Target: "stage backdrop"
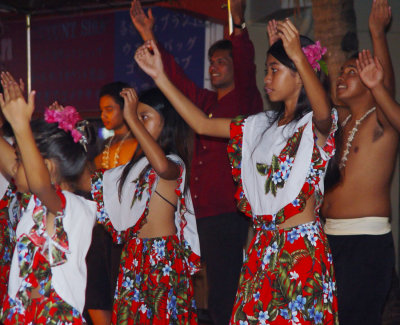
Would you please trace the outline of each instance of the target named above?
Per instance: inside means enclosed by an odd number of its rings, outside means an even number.
[[[41,111],[54,100],[75,106],[86,116],[98,116],[98,92],[101,86],[112,81],[126,81],[139,92],[152,86],[151,79],[146,76],[135,63],[133,58],[136,48],[142,44],[142,40],[132,25],[128,10],[106,14],[86,15],[57,18],[32,18],[32,89],[37,90],[37,110]],[[156,20],[155,31],[157,39],[172,53],[191,79],[201,86],[203,85],[204,73],[205,22],[184,13],[157,7],[152,9]],[[26,81],[26,39],[25,22],[4,22],[0,38],[0,63],[2,71],[9,70],[17,77],[21,77]]]

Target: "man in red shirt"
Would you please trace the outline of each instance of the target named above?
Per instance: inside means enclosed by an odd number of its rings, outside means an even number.
[[[243,258],[243,247],[247,238],[248,222],[237,210],[234,198],[235,189],[227,154],[227,140],[195,135],[191,172],[190,187],[196,215],[202,258],[206,263],[209,288],[208,308],[215,324],[229,324]],[[256,85],[254,57],[254,47],[250,40],[244,21],[244,0],[231,0],[231,12],[235,29],[229,40],[218,41],[210,47],[209,52],[211,83],[215,91],[200,88],[184,74],[183,70],[177,65],[172,55],[159,46],[167,75],[178,88],[210,117],[234,117],[238,115],[248,115],[260,112],[263,108],[262,99]],[[143,11],[138,0],[132,2],[131,15],[132,21],[144,41],[155,39],[153,32],[154,20],[150,9],[147,16]]]

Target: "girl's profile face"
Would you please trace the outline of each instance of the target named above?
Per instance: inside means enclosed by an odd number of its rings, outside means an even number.
[[[153,139],[157,140],[160,135],[164,125],[164,120],[162,117],[155,109],[148,105],[140,102],[138,104],[137,111],[138,117],[141,122],[153,138]]]
[[[301,80],[299,74],[291,69],[284,65],[274,57],[272,55],[268,54],[266,62],[266,74],[264,80],[264,84],[266,93],[271,101],[274,102],[286,101],[292,97],[297,100],[300,91],[302,86]]]
[[[109,95],[105,95],[100,98],[99,104],[101,112],[101,118],[105,127],[109,130],[115,130],[120,128],[124,125],[123,114],[120,105],[116,103],[113,97]]]

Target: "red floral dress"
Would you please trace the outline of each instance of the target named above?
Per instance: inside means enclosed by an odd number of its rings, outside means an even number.
[[[233,177],[239,183],[236,197],[239,209],[252,219],[256,233],[247,252],[242,270],[237,294],[231,319],[231,324],[338,324],[336,289],[331,253],[327,240],[320,223],[318,215],[322,200],[322,190],[319,184],[324,175],[327,162],[334,153],[335,146],[333,137],[337,122],[336,111],[333,112],[333,127],[324,147],[320,149],[316,143],[316,137],[313,129],[314,138],[308,141],[315,144],[310,152],[311,160],[303,185],[299,184],[300,191],[289,204],[284,205],[278,212],[268,215],[255,215],[246,195],[243,181],[242,158],[242,148],[246,119],[239,117],[231,122],[231,138],[228,148],[228,153],[232,168]],[[287,190],[285,186],[296,163],[301,163],[296,158],[306,125],[302,125],[293,132],[280,152],[273,154],[270,163],[256,163],[254,177],[262,177],[264,188],[256,190],[274,196],[279,192]],[[316,221],[300,225],[287,229],[280,229],[278,225],[304,210],[307,201],[313,194],[316,201],[315,213]]]
[[[7,293],[9,275],[11,263],[16,241],[16,234],[15,236],[16,227],[20,217],[20,209],[26,207],[30,197],[30,194],[21,194],[16,191],[16,186],[12,183],[10,183],[3,197],[0,201],[0,300],[2,302]]]
[[[90,238],[86,240],[87,245],[78,239],[77,231],[82,236],[91,235],[91,228],[83,229],[84,225],[90,224],[90,220],[86,220],[81,223],[76,219],[86,219],[85,206],[78,206],[78,210],[83,211],[73,222],[69,222],[68,230],[75,226],[72,242],[67,233],[63,219],[67,216],[65,195],[59,190],[58,194],[62,201],[62,209],[56,214],[54,223],[55,233],[50,237],[46,231],[46,223],[47,209],[36,196],[32,197],[26,212],[21,210],[22,216],[19,222],[16,233],[18,237],[12,263],[10,275],[8,293],[4,298],[0,314],[0,320],[4,325],[13,324],[39,324],[78,325],[86,323],[80,311],[62,298],[56,291],[53,273],[57,272],[57,287],[66,286],[68,290],[72,288],[76,291],[82,291],[80,297],[84,296],[85,283],[70,283],[61,275],[72,270],[65,268],[60,273],[59,268],[64,266],[71,257],[71,251],[82,245],[81,253],[74,252],[74,257],[84,265],[85,252],[84,247],[89,248]],[[71,277],[80,282],[82,274],[86,280],[86,272],[72,264],[75,275],[67,274]],[[41,298],[31,298],[33,288],[38,288]],[[77,201],[69,201],[69,205],[77,204]],[[66,290],[61,290],[64,296]],[[93,208],[93,222],[95,216]],[[79,308],[83,309],[83,303]]]
[[[197,318],[191,275],[199,269],[200,259],[198,255],[193,252],[182,234],[187,222],[185,218],[186,207],[185,196],[182,190],[182,176],[178,181],[176,192],[179,198],[178,210],[180,226],[180,230],[177,235],[155,238],[138,238],[138,232],[145,223],[148,212],[148,206],[157,176],[153,169],[149,169],[142,178],[134,179],[136,190],[132,193],[133,199],[131,207],[138,201],[146,200],[145,207],[136,223],[131,227],[123,231],[116,231],[104,206],[103,191],[103,183],[104,171],[98,171],[92,178],[92,193],[95,200],[98,204],[98,222],[104,225],[116,243],[125,243],[122,253],[119,273],[113,306],[112,323],[120,325],[141,324],[197,324]],[[127,179],[125,184],[132,181]]]

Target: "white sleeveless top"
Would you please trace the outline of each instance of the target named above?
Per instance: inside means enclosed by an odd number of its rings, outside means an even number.
[[[311,164],[314,145],[314,135],[312,127],[312,112],[308,113],[296,122],[292,122],[286,125],[278,126],[277,122],[270,125],[271,116],[272,112],[263,112],[249,117],[245,120],[243,132],[241,173],[244,193],[251,206],[253,215],[273,215],[290,203],[298,196],[309,172]],[[263,190],[265,186],[267,177],[260,174],[257,168],[257,164],[264,164],[271,165],[273,156],[279,156],[282,150],[293,135],[301,126],[305,126],[297,152],[294,161],[288,160],[286,165],[288,169],[285,175],[280,175],[285,177],[284,187],[278,189],[275,195],[271,192],[267,193]]]
[[[140,218],[145,210],[147,202],[150,198],[150,194],[148,190],[143,191],[141,199],[136,199],[132,205],[132,200],[137,188],[137,183],[136,181],[143,170],[149,163],[147,158],[143,157],[132,167],[125,181],[121,195],[120,201],[118,192],[119,180],[125,165],[119,166],[104,172],[103,181],[103,195],[104,207],[115,230],[120,231],[126,230],[134,226]],[[182,226],[180,213],[181,207],[181,202],[179,199],[175,215],[175,224],[179,235],[183,229],[183,235],[185,240],[190,246],[192,250],[196,255],[200,256],[200,248],[193,205],[189,189],[185,195],[185,199],[186,209],[184,213],[186,224]],[[168,158],[179,165],[183,169],[179,187],[180,192],[184,194],[184,187],[186,175],[186,169],[183,161],[176,155],[167,155]],[[152,193],[156,189],[159,178],[158,175],[152,187]]]
[[[63,220],[63,227],[68,237],[68,244],[67,261],[63,264],[51,267],[52,278],[51,280],[53,288],[62,299],[81,313],[83,312],[85,301],[85,295],[87,275],[86,261],[85,260],[87,252],[91,243],[92,231],[96,218],[96,203],[69,192],[63,191],[66,201]],[[14,251],[10,273],[8,290],[8,294],[11,298],[15,297],[22,284],[23,279],[19,277],[20,272],[18,260],[17,246]],[[23,234],[28,234],[34,225],[32,214],[35,207],[34,195],[32,196],[29,203],[22,215],[17,227],[16,231],[17,239]]]

